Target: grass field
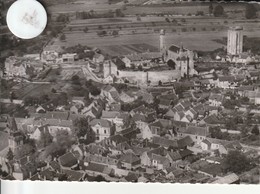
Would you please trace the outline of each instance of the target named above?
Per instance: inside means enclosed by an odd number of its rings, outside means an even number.
[[[25,83],[21,83],[16,85],[14,91],[18,99],[23,99],[28,96],[40,96],[44,94],[48,94],[52,92],[51,91],[52,85],[50,84],[41,84]]]
[[[83,11],[90,11],[92,10],[96,12],[101,12],[105,11],[118,9],[122,7],[121,6],[116,4],[111,4],[109,5],[107,0],[87,0],[83,1],[78,1],[64,4],[60,4],[54,5],[48,7],[48,12],[53,13],[51,14],[60,13],[67,13]]]

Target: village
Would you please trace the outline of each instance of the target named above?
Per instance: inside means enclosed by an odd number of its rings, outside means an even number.
[[[0,178],[6,180],[90,181],[123,182],[143,182],[180,183],[259,184],[260,122],[260,56],[252,51],[244,49],[243,26],[232,26],[226,32],[227,40],[225,48],[209,52],[197,52],[178,43],[167,45],[167,37],[171,33],[162,28],[157,34],[159,49],[117,56],[111,56],[100,49],[79,44],[75,46],[66,47],[53,44],[44,45],[40,53],[29,53],[22,56],[9,56],[4,63],[4,70],[0,72],[1,81],[0,116]]]

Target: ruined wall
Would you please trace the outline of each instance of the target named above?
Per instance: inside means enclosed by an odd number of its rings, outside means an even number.
[[[118,75],[117,76],[118,78],[125,77],[131,81],[131,82],[139,84],[146,84],[148,79],[149,80],[151,81],[151,84],[158,84],[159,81],[166,82],[172,81],[181,77],[180,71],[178,70],[168,70],[166,71],[151,71],[147,72],[139,71],[118,71]]]

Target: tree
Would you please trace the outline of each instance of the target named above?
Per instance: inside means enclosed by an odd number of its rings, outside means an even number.
[[[40,139],[38,143],[38,146],[42,148],[43,148],[51,144],[52,143],[52,139],[53,139],[48,130],[43,130],[42,132],[41,130]]]
[[[83,31],[86,33],[87,33],[89,29],[87,28],[89,27],[85,27]]]
[[[250,162],[248,158],[241,152],[237,150],[233,151],[230,151],[227,155],[224,161],[225,167],[226,165],[226,169],[229,173],[229,171],[236,173],[241,173],[245,171],[250,168]]]
[[[56,141],[60,147],[66,149],[66,150],[70,148],[71,146],[75,141],[74,137],[65,130],[59,130],[58,132],[57,130],[56,137]]]
[[[161,86],[162,85],[162,81],[160,80],[159,79],[158,85]]]
[[[89,87],[89,92],[90,90],[91,95],[96,96],[98,96],[101,92],[101,90],[95,86],[93,85]]]
[[[56,93],[57,92],[53,87],[51,90],[52,93]]]
[[[119,34],[120,33],[116,30],[113,30],[112,35],[114,36],[118,36]]]
[[[138,68],[139,71],[142,71],[143,69],[142,65],[139,65]]]
[[[9,148],[8,152],[6,156],[6,158],[9,160],[7,161],[12,161],[14,157],[14,155],[11,149]]]
[[[73,75],[75,76],[72,76],[71,80],[73,84],[78,85],[80,85],[80,80],[78,75]]]
[[[213,14],[215,17],[219,17],[224,15],[224,10],[223,6],[219,5],[218,5],[214,8],[213,13]]]
[[[95,178],[93,181],[98,182],[107,182],[107,180],[101,175],[99,175],[96,177]]]
[[[64,34],[63,33],[60,37],[61,42],[62,41],[65,41],[66,39],[66,35]]]
[[[14,112],[13,116],[16,117],[21,118],[25,118],[29,116],[28,110],[26,110],[24,106],[18,105],[17,105],[14,111]]]
[[[253,129],[252,129],[251,133],[257,136],[259,135],[259,130],[257,125],[254,125]]]
[[[85,139],[84,143],[87,144],[91,143],[95,141],[94,136],[95,138],[95,134],[94,132],[91,128],[90,126],[89,128],[89,123],[87,118],[80,118],[76,119],[73,123],[74,128],[75,126],[75,131],[78,138],[83,138]]]
[[[246,6],[245,15],[246,19],[252,19],[257,17],[257,11],[256,7],[252,4],[247,4]]]
[[[165,21],[169,23],[170,23],[170,19],[169,18],[165,18]]]

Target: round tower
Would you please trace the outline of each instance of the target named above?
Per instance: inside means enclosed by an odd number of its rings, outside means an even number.
[[[165,43],[165,30],[163,29],[161,29],[160,34],[160,52],[164,52],[165,48],[166,48]]]

